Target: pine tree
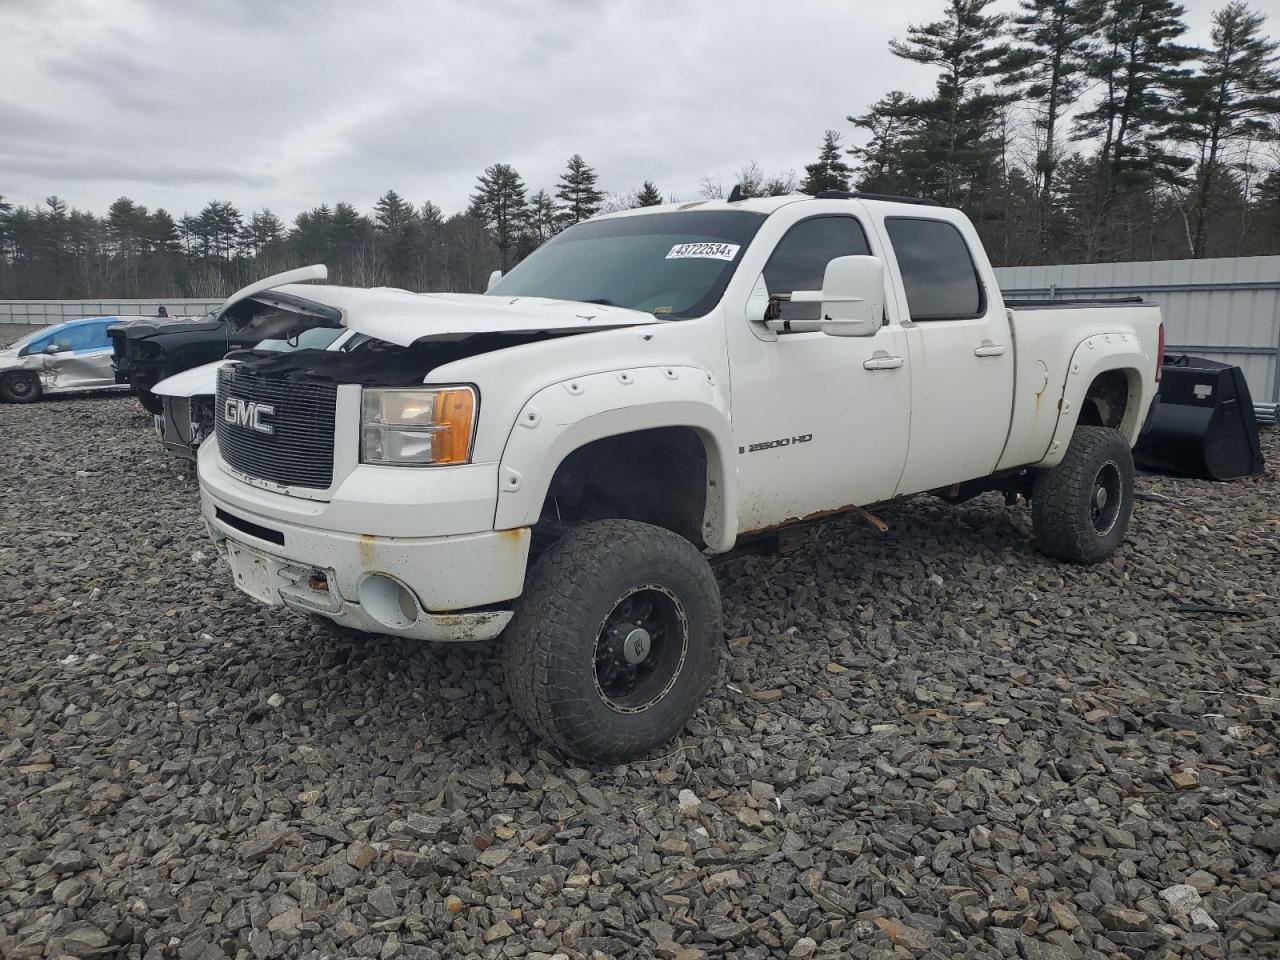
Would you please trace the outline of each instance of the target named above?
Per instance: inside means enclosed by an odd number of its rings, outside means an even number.
[[[1184,85],[1184,113],[1173,127],[1173,136],[1194,148],[1197,165],[1192,210],[1191,244],[1193,257],[1205,257],[1210,194],[1226,171],[1231,149],[1241,141],[1268,132],[1267,119],[1280,114],[1280,72],[1277,68],[1277,44],[1262,33],[1265,17],[1241,2],[1232,2],[1214,13],[1211,34],[1212,45],[1203,58],[1201,67]]]
[[[1002,34],[1005,17],[983,13],[994,0],[947,0],[943,20],[909,27],[906,41],[890,40],[893,55],[940,69],[934,98],[914,102],[920,127],[908,146],[914,156],[908,158],[907,168],[920,180],[924,193],[950,205],[960,205],[987,186],[997,150],[992,139],[1000,107],[1011,99],[1009,94],[995,94],[984,88],[986,81],[1006,70],[1010,49]]]
[[[176,248],[179,237],[177,227],[173,218],[164,208],[157,208],[151,215],[147,228],[147,238],[154,248],[158,250],[170,251]]]
[[[1005,79],[1006,84],[1023,84],[1022,96],[1035,106],[1034,130],[1036,135],[1035,175],[1037,180],[1039,241],[1043,253],[1047,245],[1049,217],[1054,195],[1054,180],[1063,155],[1060,139],[1060,128],[1065,117],[1081,95],[1087,61],[1096,46],[1095,31],[1104,14],[1104,0],[1021,0],[1019,13],[1013,17],[1011,33],[1015,43]]]
[[[14,259],[15,253],[12,243],[13,237],[12,219],[13,213],[13,205],[5,201],[4,197],[0,194],[0,267],[4,266],[6,261]]]
[[[529,239],[529,252],[555,235],[560,218],[560,211],[554,200],[546,190],[539,190],[530,199],[526,224],[526,232]]]
[[[417,243],[417,212],[413,204],[406,201],[393,190],[388,190],[374,205],[374,225],[379,238],[379,262],[385,269],[384,281],[402,287],[411,285]]]
[[[843,161],[840,145],[841,137],[836,131],[826,130],[824,136],[818,159],[815,163],[805,166],[806,176],[800,187],[800,192],[814,196],[821,191],[845,191],[849,189],[850,167]]]
[[[242,218],[240,212],[228,201],[211,201],[196,218],[195,225],[196,236],[203,255],[229,261],[233,258],[242,226]]]
[[[431,227],[437,227],[442,226],[444,221],[441,209],[437,205],[430,201],[425,201],[422,206],[419,215],[420,221],[425,225]]]
[[[598,176],[579,154],[574,154],[568,161],[566,171],[561,177],[557,187],[556,196],[561,202],[561,226],[570,226],[593,216],[599,211],[603,198],[602,192],[596,188]]]
[[[379,231],[388,234],[396,234],[415,220],[417,211],[394,190],[389,190],[374,204],[374,220]]]
[[[251,215],[249,222],[242,229],[240,239],[241,247],[248,255],[258,257],[268,248],[279,243],[284,234],[283,224],[277,216],[267,208]]]
[[[902,195],[920,191],[907,172],[907,146],[918,136],[920,111],[919,101],[895,89],[873,104],[866,114],[859,116],[848,115],[847,121],[869,132],[870,136],[865,146],[851,148],[848,153],[860,161],[855,182],[858,189],[873,192]]]
[[[472,195],[470,211],[486,228],[499,252],[503,271],[509,269],[523,230],[527,209],[524,183],[515,169],[508,164],[498,163],[488,167],[478,179],[476,192]]]
[[[633,207],[644,207],[661,205],[664,201],[662,196],[655,184],[651,181],[646,179],[643,183],[639,191],[635,194]]]
[[[1168,108],[1169,96],[1185,78],[1184,64],[1197,55],[1195,49],[1176,42],[1186,31],[1184,8],[1173,0],[1111,0],[1110,8],[1101,26],[1102,45],[1098,53],[1086,62],[1086,75],[1100,86],[1101,94],[1096,106],[1077,117],[1077,135],[1100,140],[1102,195],[1105,204],[1120,186],[1144,188],[1153,179],[1174,180],[1179,163],[1161,149],[1161,142],[1171,118]]]

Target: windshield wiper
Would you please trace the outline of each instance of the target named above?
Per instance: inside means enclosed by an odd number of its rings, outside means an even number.
[[[614,306],[618,306],[615,302],[607,298],[597,298],[595,299],[590,299],[579,301],[580,302],[599,305]]]

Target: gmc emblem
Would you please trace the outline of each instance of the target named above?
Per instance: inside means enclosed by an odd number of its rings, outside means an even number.
[[[274,405],[260,403],[233,398],[227,398],[224,403],[223,417],[225,421],[234,425],[246,427],[255,431],[266,434],[274,434],[274,428],[270,423],[264,422],[263,417],[274,415],[275,411]]]

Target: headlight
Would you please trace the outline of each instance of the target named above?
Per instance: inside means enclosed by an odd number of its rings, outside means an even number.
[[[469,463],[478,397],[475,389],[466,385],[434,389],[363,389],[361,461],[365,463],[419,466]]]

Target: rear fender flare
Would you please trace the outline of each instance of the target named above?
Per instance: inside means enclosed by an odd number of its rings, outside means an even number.
[[[1123,333],[1093,335],[1080,342],[1073,353],[1059,405],[1059,415],[1047,454],[1039,465],[1049,467],[1057,465],[1064,457],[1079,418],[1089,387],[1100,374],[1115,370],[1126,373],[1129,384],[1129,394],[1124,417],[1119,429],[1130,447],[1136,443],[1149,406],[1154,396],[1154,374],[1156,359],[1145,351],[1136,335]]]
[[[531,526],[538,520],[552,480],[560,465],[571,452],[601,438],[661,427],[689,427],[699,436],[706,452],[707,468],[703,539],[711,550],[721,552],[731,548],[736,538],[737,504],[732,435],[727,407],[713,376],[708,371],[692,366],[662,366],[625,369],[564,380],[540,390],[523,406],[509,435],[500,464],[495,530]]]

